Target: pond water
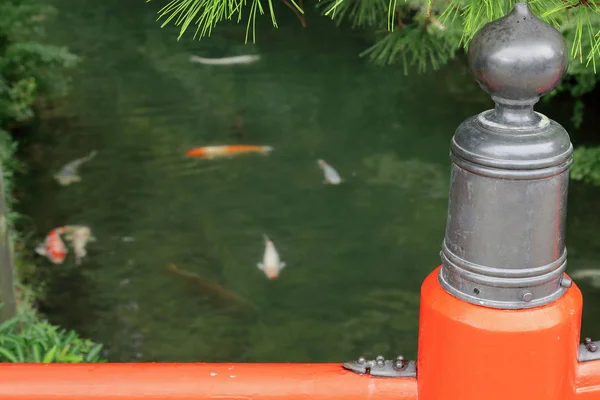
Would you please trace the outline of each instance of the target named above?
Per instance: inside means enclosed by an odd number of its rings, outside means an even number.
[[[225,26],[208,39],[193,41],[190,33],[178,42],[176,28],[160,28],[155,13],[163,2],[52,0],[59,13],[49,25],[48,40],[65,45],[85,58],[74,74],[71,96],[43,115],[36,132],[22,148],[31,171],[22,183],[20,211],[29,217],[21,226],[30,235],[31,247],[56,225],[81,224],[90,226],[98,241],[88,245],[88,258],[77,267],[71,255],[63,265],[53,265],[38,257],[36,277],[47,284],[40,308],[51,320],[104,344],[110,361],[207,361],[312,362],[343,361],[364,354],[416,356],[420,282],[438,265],[446,218],[449,169],[448,149],[451,135],[462,120],[490,107],[491,103],[472,80],[460,60],[436,73],[404,76],[402,69],[371,66],[356,55],[369,44],[324,19],[309,15],[309,29],[302,29],[292,14],[281,9],[280,30],[271,29],[268,16],[261,19],[257,44],[243,45],[245,26]],[[599,190],[573,183],[570,194],[569,225],[569,268],[594,268],[600,253],[597,237]],[[220,160],[188,159],[183,153],[193,146],[240,143],[272,145],[276,149],[268,156],[251,154]],[[273,240],[287,266],[276,280],[269,280],[256,266],[264,252],[263,232]],[[51,177],[63,164],[97,149],[97,157],[81,167],[82,182],[61,188]],[[188,62],[191,54],[213,57],[260,53],[261,60],[249,66],[209,67]],[[586,302],[584,333],[600,337],[600,313],[591,306],[600,300],[600,290],[583,284]],[[236,298],[211,297],[198,281],[167,272],[168,263],[219,285]],[[345,181],[339,186],[323,185],[319,157],[334,165]],[[547,114],[565,124],[569,114],[557,106]]]

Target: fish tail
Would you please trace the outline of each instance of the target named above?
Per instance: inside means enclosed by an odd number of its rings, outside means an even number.
[[[177,272],[179,270],[177,266],[176,265],[172,263],[168,263],[166,267],[166,270],[172,272]]]
[[[92,159],[97,155],[97,151],[96,150],[92,150],[86,158],[86,161],[88,161]]]
[[[40,255],[45,256],[47,255],[47,252],[45,248],[44,243],[41,243],[37,245],[35,249],[35,252]]]
[[[189,59],[190,62],[196,62],[200,63],[208,61],[206,59],[195,55],[191,55]]]
[[[187,156],[192,157],[204,157],[208,154],[207,153],[206,149],[202,147],[197,147],[199,148],[194,148],[187,151],[186,154]]]

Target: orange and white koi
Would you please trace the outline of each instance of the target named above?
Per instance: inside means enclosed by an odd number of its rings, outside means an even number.
[[[249,152],[267,154],[275,149],[271,146],[251,145],[221,145],[219,146],[207,146],[194,148],[187,151],[186,155],[190,157],[199,157],[211,159],[218,157],[227,157],[242,153],[251,153]]]
[[[262,270],[269,279],[276,279],[279,275],[280,271],[286,266],[286,263],[281,261],[278,253],[273,243],[267,236],[263,234],[264,239],[265,243],[265,249],[262,262],[257,263],[258,269]]]
[[[50,231],[47,235],[43,243],[41,243],[37,246],[35,250],[37,254],[47,257],[52,263],[57,264],[61,264],[65,259],[68,251],[60,235],[66,232],[66,229],[63,225],[62,227],[58,227]]]

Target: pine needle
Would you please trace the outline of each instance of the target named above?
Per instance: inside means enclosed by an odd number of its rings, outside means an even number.
[[[248,9],[248,19],[246,29],[246,43],[252,31],[252,42],[256,42],[256,20],[257,14],[264,15],[263,0],[172,0],[158,11],[158,20],[164,19],[160,28],[172,23],[180,27],[178,38],[179,41],[192,24],[197,26],[193,38],[198,39],[209,36],[218,23],[228,20],[232,20],[236,15],[238,24],[242,19],[243,11]],[[278,28],[274,7],[273,0],[266,0],[273,27]],[[295,0],[288,0],[299,13],[304,14],[303,10]]]
[[[435,68],[445,62],[460,46],[467,48],[475,33],[486,23],[504,16],[511,11],[518,0],[405,0],[402,5],[396,0],[318,0],[316,7],[321,8],[323,15],[335,19],[338,24],[346,20],[354,27],[370,27],[379,32],[380,40],[364,52],[375,63],[407,62],[421,70],[424,62]],[[178,41],[190,27],[195,26],[194,39],[209,36],[218,23],[235,18],[239,24],[247,12],[246,33],[246,43],[251,35],[252,41],[256,42],[256,24],[257,14],[263,15],[267,8],[273,27],[279,28],[275,13],[274,0],[171,0],[157,12],[162,28],[171,23],[179,27]],[[535,15],[561,31],[569,43],[571,58],[586,66],[591,66],[596,73],[596,58],[600,56],[600,6],[590,0],[531,0],[527,3]],[[444,26],[460,25],[460,33],[448,29],[434,35],[423,33],[430,32],[424,27],[436,17],[435,21]],[[300,14],[305,13],[295,0],[288,1]]]

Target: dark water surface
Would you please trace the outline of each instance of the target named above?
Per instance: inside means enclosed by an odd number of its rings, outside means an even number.
[[[72,95],[43,119],[33,141],[25,149],[31,166],[20,211],[30,217],[27,228],[36,241],[56,225],[89,224],[98,240],[88,246],[88,259],[78,268],[71,258],[58,267],[39,259],[37,275],[48,283],[47,297],[40,306],[52,320],[105,344],[111,361],[341,361],[363,354],[416,355],[420,282],[437,264],[445,225],[449,171],[448,147],[452,133],[462,120],[491,106],[458,61],[438,73],[404,76],[401,69],[370,66],[356,56],[367,44],[337,29],[326,19],[311,18],[306,31],[282,8],[279,30],[270,29],[268,16],[261,19],[258,45],[243,45],[244,26],[228,26],[199,43],[187,35],[177,43],[174,28],[159,29],[155,12],[163,2],[52,0],[59,12],[49,27],[49,40],[66,45],[85,59],[74,75]],[[600,190],[572,184],[568,229],[569,269],[596,267],[600,254],[598,201]],[[237,143],[274,145],[271,156],[247,155],[221,160],[190,160],[183,153],[193,146]],[[251,303],[253,307],[232,307],[230,302],[207,297],[201,286],[165,271],[167,263],[214,281]],[[255,267],[264,250],[262,233],[272,238],[287,266],[273,282]],[[83,182],[60,188],[51,177],[63,164],[96,149],[99,155],[81,168]],[[260,53],[261,61],[247,66],[209,67],[189,63],[189,54],[216,57]],[[585,334],[600,336],[600,312],[591,307],[600,300],[600,290],[582,284],[586,297]],[[317,158],[328,160],[346,180],[341,186],[323,186]],[[244,136],[231,127],[237,115],[243,115]],[[548,114],[561,122],[569,116],[560,110]]]

